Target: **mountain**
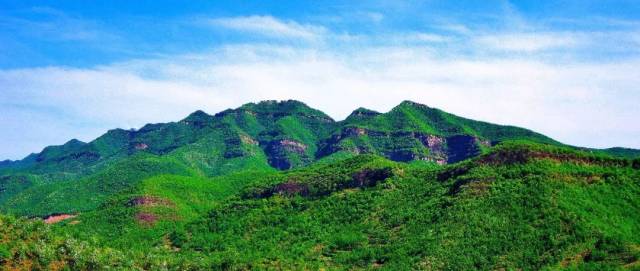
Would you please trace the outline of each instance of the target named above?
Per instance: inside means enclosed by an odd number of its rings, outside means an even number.
[[[236,109],[229,109],[213,115],[198,110],[178,122],[148,124],[137,130],[114,129],[88,143],[73,139],[63,145],[46,147],[42,152],[30,155],[21,161],[6,162],[0,166],[1,186],[6,191],[0,194],[0,210],[11,213],[33,215],[79,211],[95,208],[109,196],[133,186],[146,177],[164,173],[211,177],[241,170],[271,171],[303,167],[318,161],[324,161],[361,154],[376,154],[394,161],[426,160],[441,164],[454,163],[481,154],[493,145],[506,140],[523,139],[541,143],[561,145],[552,139],[522,128],[498,125],[466,119],[407,100],[384,114],[361,108],[356,110],[344,120],[336,122],[329,116],[298,101],[283,101],[266,101],[246,104]],[[16,178],[24,181],[15,183]]]
[[[545,136],[523,128],[499,125],[462,118],[428,106],[408,101],[403,102],[385,114],[362,108],[357,109],[343,121],[335,121],[329,116],[297,100],[250,103],[212,115],[199,110],[177,122],[148,124],[137,130],[114,129],[88,143],[74,139],[60,146],[51,146],[20,161],[6,161],[0,165],[0,211],[24,215],[41,215],[94,209],[110,196],[134,186],[145,178],[160,174],[211,177],[245,170],[264,171],[283,170],[303,167],[314,163],[365,154],[378,155],[394,161],[405,162],[423,160],[443,165],[454,163],[480,155],[498,143],[513,140],[522,140],[560,146],[564,145]],[[635,157],[636,150],[626,149],[589,150],[628,158]]]
[[[118,193],[93,210],[56,216],[67,219],[48,227],[37,220],[0,216],[0,264],[9,269],[27,265],[42,269],[51,269],[55,266],[84,270],[107,268],[154,270],[269,269],[380,269],[395,270],[428,269],[444,270],[507,269],[632,270],[640,264],[638,207],[640,203],[640,163],[572,148],[520,141],[501,143],[476,158],[446,166],[426,162],[400,163],[375,155],[362,155],[325,162],[287,171],[247,171],[209,178],[176,174],[164,174],[145,178],[132,189]]]
[[[212,115],[199,110],[176,122],[146,125],[138,130],[113,129],[89,143],[73,139],[60,146],[50,146],[21,160],[0,162],[0,213],[0,265],[4,270],[16,268],[90,270],[111,268],[128,270],[295,269],[373,269],[402,270],[425,269],[447,270],[492,269],[632,269],[640,266],[640,217],[640,159],[637,150],[617,148],[600,150],[568,146],[530,130],[467,119],[407,100],[386,113],[360,108],[339,122],[301,102],[291,101],[250,103]]]
[[[3,162],[0,166],[4,171],[15,169],[37,173],[50,174],[63,172],[67,175],[54,177],[76,176],[92,172],[104,166],[142,151],[157,155],[164,155],[208,137],[218,137],[225,142],[225,158],[241,157],[240,144],[257,144],[268,157],[269,164],[278,169],[286,169],[307,164],[338,152],[361,153],[376,153],[397,161],[404,161],[424,159],[438,161],[442,163],[459,161],[478,154],[481,149],[505,140],[526,139],[543,143],[560,144],[551,139],[523,128],[496,125],[462,118],[421,104],[405,101],[389,112],[382,114],[361,108],[356,110],[344,121],[336,122],[325,114],[298,101],[289,100],[280,102],[274,101],[246,104],[236,109],[229,109],[212,116],[198,110],[179,122],[146,125],[138,130],[113,129],[88,144],[74,139],[60,146],[47,147],[42,152],[31,155],[20,161]]]
[[[631,159],[640,157],[640,150],[636,149],[617,147],[612,147],[614,148],[610,148],[601,150],[593,150],[597,152],[599,151],[609,155],[615,156],[616,157],[627,158]]]
[[[346,151],[354,153],[375,153],[396,161],[428,160],[437,162],[441,164],[457,162],[480,154],[482,150],[505,140],[525,139],[540,143],[561,144],[549,138],[522,128],[498,125],[466,119],[442,111],[409,101],[405,101],[387,113],[381,114],[365,109],[358,109],[343,121],[338,123],[338,127],[331,137],[321,142],[318,156],[322,157],[340,151]]]

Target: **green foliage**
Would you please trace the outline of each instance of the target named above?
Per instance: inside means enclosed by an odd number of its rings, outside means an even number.
[[[601,151],[568,147],[528,130],[468,120],[409,101],[383,114],[360,108],[343,122],[335,122],[323,113],[296,101],[267,102],[231,109],[212,116],[198,110],[180,122],[148,125],[137,131],[113,130],[89,144],[73,140],[62,146],[50,147],[19,162],[4,162],[0,182],[0,211],[33,218],[0,216],[0,269],[65,270],[120,269],[124,270],[301,269],[357,270],[362,269],[407,270],[530,270],[551,269],[606,270],[637,267],[640,256],[640,162],[629,150]],[[77,215],[53,225],[46,225],[38,218],[57,213]]]
[[[111,195],[130,188],[143,179],[154,175],[167,174],[202,176],[218,176],[240,171],[269,171],[302,167],[317,162],[329,161],[337,157],[346,157],[364,153],[379,155],[395,161],[406,162],[420,160],[442,163],[455,163],[487,152],[493,143],[519,139],[559,146],[557,142],[529,130],[474,121],[458,117],[440,110],[411,102],[404,102],[389,112],[383,114],[360,108],[344,121],[336,122],[323,113],[297,101],[264,101],[256,104],[252,103],[211,116],[201,111],[194,112],[182,121],[162,124],[148,124],[138,130],[115,129],[88,143],[72,140],[60,146],[51,146],[20,161],[4,162],[0,174],[0,210],[14,214],[41,215],[57,212],[74,212],[93,209]],[[604,156],[608,153],[631,157],[634,150],[616,148],[602,151],[586,150]]]
[[[54,182],[42,182],[23,190],[15,196],[4,202],[1,207],[7,213],[26,215],[47,215],[53,213],[72,213],[96,208],[108,197],[117,193],[131,188],[144,179],[155,175],[162,174],[195,175],[191,169],[167,157],[159,157],[154,155],[142,153],[131,157],[84,179]]]
[[[437,135],[447,136],[465,134],[472,135],[498,142],[499,141],[519,139],[529,140],[535,142],[556,144],[558,143],[547,137],[525,129],[511,126],[503,126],[462,118],[434,108],[408,101],[407,100],[394,108],[388,113],[376,115],[372,117],[356,119],[346,119],[348,124],[380,131],[414,131]],[[354,114],[361,111],[355,110]]]
[[[133,265],[145,268],[161,263],[172,269],[362,269],[381,268],[390,270],[417,269],[467,270],[472,269],[614,269],[638,262],[638,212],[640,189],[640,173],[625,160],[602,157],[569,148],[510,141],[473,160],[443,168],[428,162],[396,163],[374,156],[359,156],[322,163],[287,172],[248,172],[211,178],[165,175],[144,179],[133,192],[121,194],[98,209],[77,216],[78,223],[64,222],[55,226],[55,234],[91,242],[92,249],[118,251],[131,259]],[[340,186],[360,177],[359,173],[390,169],[392,174],[370,186]],[[269,189],[293,182],[320,193],[263,193]],[[136,219],[140,213],[152,213],[159,219],[152,224],[144,223]],[[142,196],[155,199],[153,205],[130,205],[131,200]]]
[[[248,186],[241,193],[243,198],[256,198],[267,197],[277,194],[282,194],[291,196],[295,195],[299,195],[311,197],[320,196],[324,196],[334,192],[348,188],[366,187],[373,186],[382,181],[394,175],[394,171],[398,172],[401,167],[397,164],[377,156],[369,155],[362,155],[351,158],[348,158],[336,163],[322,164],[313,165],[304,169],[291,171],[272,175],[265,181],[263,180]]]
[[[602,150],[598,150],[601,152],[612,156],[623,158],[627,158],[632,159],[636,158],[640,159],[640,150],[634,149],[626,148],[614,147],[616,148],[611,148]]]

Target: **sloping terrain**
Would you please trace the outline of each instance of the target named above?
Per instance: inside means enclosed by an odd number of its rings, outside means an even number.
[[[563,145],[547,137],[525,129],[469,120],[413,102],[404,102],[385,114],[361,108],[339,122],[297,101],[268,101],[227,110],[211,116],[199,110],[179,122],[147,125],[138,130],[112,130],[90,143],[73,140],[64,145],[49,147],[23,160],[0,163],[0,212],[13,216],[0,216],[0,266],[6,269],[94,270],[99,269],[147,270],[278,269],[494,270],[583,269],[640,269],[640,160],[631,149],[594,150]]]
[[[242,170],[270,171],[303,167],[315,162],[367,153],[382,156],[394,161],[426,160],[441,164],[454,163],[480,154],[493,145],[505,140],[524,139],[539,143],[560,144],[544,136],[522,128],[497,125],[465,119],[439,110],[408,101],[383,114],[364,109],[357,109],[344,121],[336,122],[325,114],[297,101],[264,101],[256,104],[252,103],[211,115],[198,110],[179,122],[146,125],[138,130],[113,129],[90,143],[72,140],[63,145],[47,147],[40,153],[32,154],[20,161],[6,161],[0,164],[0,211],[23,215],[42,215],[89,210],[94,208],[112,194],[131,187],[147,176],[163,174],[175,174],[186,176],[212,177]]]
[[[445,167],[426,162],[398,163],[373,155],[358,156],[284,172],[247,172],[211,178],[164,175],[147,178],[130,190],[113,196],[98,208],[53,225],[53,230],[37,222],[2,219],[10,228],[0,240],[0,252],[4,246],[4,265],[9,266],[28,263],[34,266],[73,266],[82,268],[106,265],[125,268],[156,269],[164,266],[171,269],[320,269],[442,269],[453,270],[484,269],[637,269],[640,257],[640,239],[636,233],[640,230],[640,169],[632,161],[560,147],[518,141],[503,143],[477,158]],[[12,235],[18,227],[31,235]],[[48,254],[39,252],[45,249],[52,251]]]

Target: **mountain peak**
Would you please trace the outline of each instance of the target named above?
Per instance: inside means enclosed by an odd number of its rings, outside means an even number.
[[[210,119],[214,117],[210,115],[201,110],[198,110],[188,115],[183,121],[194,122],[201,122],[209,120]]]
[[[257,113],[261,113],[272,114],[277,113],[283,115],[300,114],[325,119],[332,122],[334,120],[323,112],[313,108],[309,106],[303,102],[296,100],[283,100],[279,101],[275,100],[266,100],[256,103],[248,103],[243,105],[236,110],[245,110]]]
[[[293,100],[289,100],[267,100],[261,101],[257,103],[248,103],[241,106],[240,108],[249,109],[265,109],[269,110],[278,109],[284,110],[301,109],[301,108],[306,109],[313,109],[301,101]]]
[[[381,113],[376,111],[361,107],[353,111],[346,119],[349,120],[359,119],[375,117],[376,116],[381,115]]]
[[[419,103],[408,100],[405,100],[398,105],[399,106],[394,107],[394,109],[397,108],[409,107],[411,108],[430,109],[434,109],[424,104]]]
[[[68,146],[72,146],[83,145],[88,144],[84,142],[74,138],[74,139],[69,140],[69,141],[62,145]]]
[[[377,115],[381,114],[380,112],[362,107],[359,107],[350,114],[353,115]]]

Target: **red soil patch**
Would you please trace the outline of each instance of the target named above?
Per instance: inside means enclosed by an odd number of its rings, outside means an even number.
[[[154,214],[145,212],[141,212],[136,215],[136,220],[140,223],[146,225],[153,225],[158,219],[158,217]]]
[[[165,207],[172,208],[176,206],[171,200],[159,197],[145,195],[133,198],[125,204],[129,207],[134,207],[139,208],[138,212],[135,216],[135,220],[140,224],[144,226],[152,226],[160,220],[169,219],[177,220],[178,219],[175,215],[163,214],[156,214],[153,210],[158,207]]]
[[[45,218],[44,221],[47,224],[52,224],[60,222],[64,220],[69,219],[76,217],[76,215],[65,214],[62,214],[58,215],[52,215]]]

